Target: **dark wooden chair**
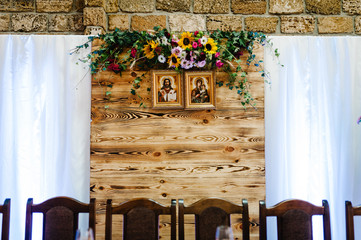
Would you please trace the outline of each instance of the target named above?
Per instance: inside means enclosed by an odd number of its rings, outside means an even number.
[[[205,198],[207,199],[202,199],[188,206],[184,206],[184,202],[182,198],[178,200],[179,228],[179,240],[184,240],[184,214],[190,214],[195,215],[195,231],[196,240],[206,240],[210,239],[214,240],[216,232],[217,227],[222,225],[231,226],[231,214],[242,214],[242,232],[244,240],[249,240],[250,236],[249,233],[250,225],[249,221],[248,204],[247,200],[243,199],[242,202],[242,206],[230,202],[222,199],[216,198]]]
[[[0,213],[2,213],[2,229],[1,240],[8,240],[9,238],[9,232],[10,224],[9,226],[10,220],[10,212],[11,200],[6,198],[3,205],[0,205]]]
[[[79,213],[89,213],[89,228],[92,228],[95,236],[95,199],[90,199],[90,204],[83,203],[68,197],[56,197],[47,200],[39,204],[33,204],[33,199],[29,198],[27,202],[26,215],[25,240],[32,240],[32,231],[33,213],[43,213],[43,239],[50,239],[74,240],[76,232],[78,228],[78,221]]]
[[[164,206],[150,199],[143,198],[139,198],[124,202],[116,206],[112,206],[112,200],[108,198],[106,208],[106,225],[105,240],[112,240],[112,218],[113,214],[118,214],[123,215],[123,240],[130,240],[159,239],[159,215],[171,215],[171,239],[176,240],[176,200],[172,199],[169,207]]]
[[[264,201],[260,201],[259,205],[260,215],[260,240],[267,240],[267,233],[266,218],[269,216],[273,216],[277,217],[277,229],[278,239],[283,240],[313,240],[312,225],[312,216],[317,215],[323,215],[323,224],[324,240],[331,240],[330,220],[329,207],[327,200],[323,200],[323,206],[316,206],[306,201],[293,199],[294,200],[285,200],[270,208],[266,208],[266,205]]]
[[[361,215],[361,206],[359,206],[353,207],[351,202],[350,201],[346,201],[345,203],[346,217],[346,239],[349,240],[353,240],[355,239],[354,228],[354,216],[356,216]]]

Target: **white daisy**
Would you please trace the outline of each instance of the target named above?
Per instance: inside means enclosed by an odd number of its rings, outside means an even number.
[[[158,57],[158,61],[161,63],[165,63],[166,62],[166,58],[162,55],[159,55]]]
[[[181,56],[179,57],[184,59],[187,55],[188,54],[184,51],[182,51],[179,56]]]
[[[162,45],[169,45],[168,39],[164,36],[163,36],[161,40]]]
[[[204,36],[200,39],[200,43],[203,45],[205,45],[206,44],[208,40],[207,37]]]

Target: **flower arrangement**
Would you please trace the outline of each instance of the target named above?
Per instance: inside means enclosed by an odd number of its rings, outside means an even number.
[[[91,73],[96,73],[107,69],[120,74],[129,67],[131,69],[145,70],[158,69],[171,69],[179,71],[190,70],[203,70],[218,69],[228,73],[229,77],[227,82],[217,81],[217,86],[226,86],[232,90],[236,89],[241,98],[241,104],[244,106],[249,105],[254,106],[253,99],[249,91],[250,85],[247,79],[247,73],[242,69],[240,57],[245,53],[249,54],[246,61],[247,66],[253,63],[256,67],[260,67],[260,74],[264,77],[264,72],[261,66],[262,60],[257,60],[253,50],[254,43],[257,42],[263,45],[267,42],[266,36],[262,33],[240,31],[242,32],[230,32],[217,30],[211,33],[199,31],[191,32],[171,33],[166,29],[161,29],[155,26],[153,31],[121,31],[117,29],[113,32],[90,37],[88,42],[80,46],[76,47],[75,52],[83,48],[89,47],[89,43],[99,38],[103,43],[100,48],[94,51],[81,61],[90,63]],[[131,93],[141,98],[136,91],[139,87],[145,75],[139,76],[134,72],[134,79]],[[106,90],[106,96],[110,99],[111,92]],[[275,50],[276,56],[278,56],[277,50]],[[109,85],[107,87],[111,88],[113,86]]]

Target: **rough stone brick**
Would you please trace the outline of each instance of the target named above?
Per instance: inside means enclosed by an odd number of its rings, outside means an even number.
[[[194,0],[194,5],[193,9],[194,13],[228,13],[229,11],[229,1],[227,0]]]
[[[14,11],[34,11],[34,0],[13,0],[13,7]]]
[[[85,0],[85,6],[88,7],[104,7],[105,3],[104,5],[104,0]]]
[[[355,31],[357,34],[361,34],[361,16],[359,16],[355,18]]]
[[[208,17],[207,18],[207,30],[210,31],[220,29],[218,30],[229,31],[241,31],[242,29],[242,17],[238,16],[210,16]]]
[[[193,32],[198,30],[203,31],[207,30],[206,29],[206,21],[205,17],[200,15],[182,14],[177,14],[169,17],[169,26],[171,31],[189,31]]]
[[[9,31],[10,21],[10,14],[0,14],[0,31],[4,32]]]
[[[326,17],[319,17],[318,20],[318,31],[320,34],[325,33],[352,33],[353,31],[353,21],[352,17],[332,17],[328,16]]]
[[[231,4],[231,8],[233,13],[248,14],[262,14],[266,13],[267,4],[265,0],[232,0]]]
[[[84,25],[87,26],[100,26],[104,28],[105,30],[106,26],[106,14],[103,8],[101,7],[85,7],[83,13],[84,11],[83,19],[84,17]]]
[[[129,16],[127,15],[108,15],[108,30],[115,30],[115,28],[119,28],[121,30],[129,30]]]
[[[281,32],[284,33],[313,33],[315,28],[315,21],[314,17],[310,16],[282,16],[281,19]]]
[[[166,28],[166,16],[162,15],[148,15],[146,16],[132,16],[131,21],[131,30],[138,31],[142,31],[153,30],[154,26],[159,26],[162,28]]]
[[[84,35],[95,35],[104,34],[105,32],[103,28],[98,26],[87,26],[84,32]]]
[[[261,32],[268,33],[272,33],[276,32],[278,23],[278,17],[246,17],[245,20],[246,31]]]
[[[360,15],[361,13],[361,0],[343,0],[343,8],[344,12],[345,12],[349,14],[353,14],[352,15],[356,14]]]
[[[321,14],[328,14],[326,15],[335,14],[339,14],[341,11],[341,4],[340,0],[321,0],[323,1],[317,0],[306,0],[306,8],[307,12]]]
[[[42,32],[47,31],[47,16],[43,15],[35,14],[13,14],[11,18],[11,20],[13,31],[20,32]]]
[[[75,11],[78,12],[83,12],[83,10],[85,6],[85,0],[74,0]]]
[[[11,1],[7,0],[0,0],[0,11],[9,11],[11,9],[12,5],[11,6]]]
[[[72,10],[73,4],[73,0],[36,0],[36,6],[37,12],[69,12]]]
[[[303,0],[269,0],[269,12],[271,13],[278,14],[282,14],[287,13],[285,14],[296,13],[300,13],[304,12]]]
[[[118,0],[106,0],[105,3],[105,11],[108,13],[114,13],[119,11],[119,9]]]
[[[76,15],[54,15],[50,16],[49,21],[49,31],[60,32],[75,32],[84,31],[83,21],[83,17],[80,13]]]
[[[120,0],[119,3],[120,4],[119,6],[122,11],[127,12],[145,12],[143,13],[149,12],[153,12],[155,6],[154,1],[144,0],[131,0],[133,1],[125,0]]]
[[[190,12],[191,2],[191,0],[180,0],[176,1],[172,0],[157,0],[156,3],[156,8],[159,10],[161,10],[169,12]]]

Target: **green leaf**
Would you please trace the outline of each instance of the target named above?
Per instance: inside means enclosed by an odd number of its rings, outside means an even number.
[[[105,96],[111,95],[111,91],[106,91],[105,95],[107,95]]]

